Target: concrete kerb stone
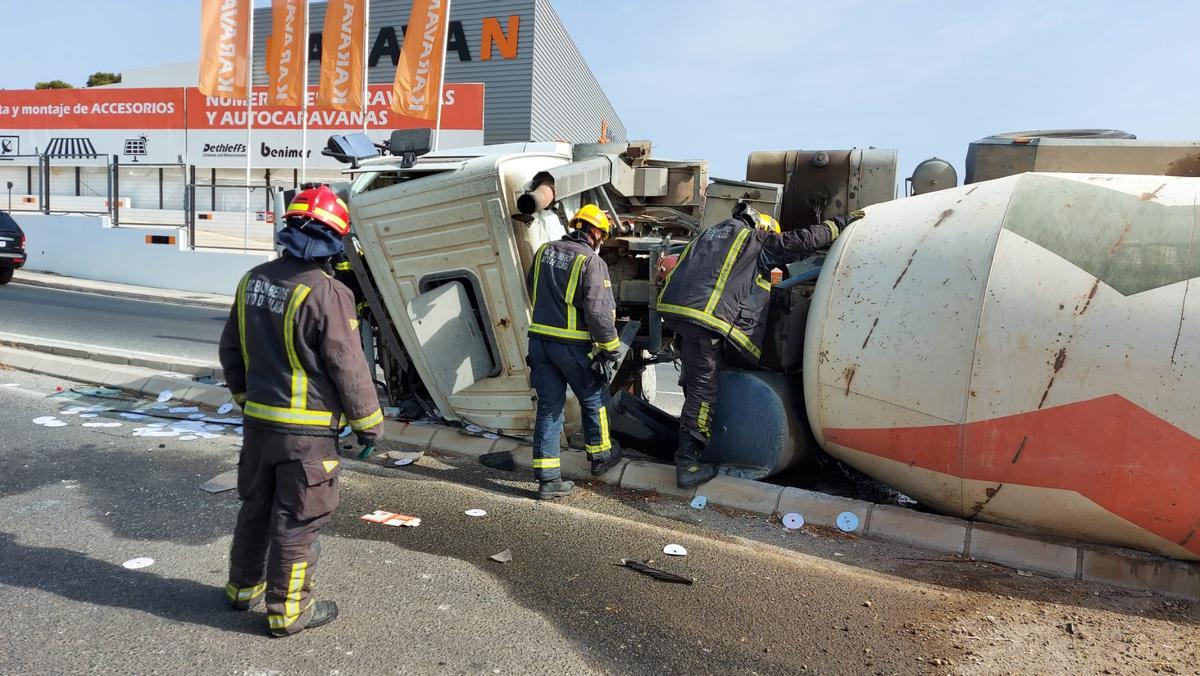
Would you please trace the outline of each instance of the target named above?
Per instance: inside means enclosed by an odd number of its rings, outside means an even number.
[[[425,451],[430,449],[430,444],[438,428],[437,426],[428,426],[414,425],[407,422],[392,420],[385,420],[385,438],[391,441],[395,441]]]
[[[490,452],[496,440],[464,433],[455,428],[445,427],[439,427],[435,433],[430,444],[431,448],[443,452],[468,456],[477,458]]]
[[[1079,566],[1079,551],[1077,547],[1034,538],[1013,530],[991,525],[972,524],[968,556],[976,559],[1004,564],[1066,578],[1076,578]]]
[[[719,475],[710,481],[696,488],[695,494],[705,496],[709,501],[725,506],[752,512],[769,515],[777,510],[784,488],[766,483],[723,475]],[[674,472],[670,478],[674,481]]]
[[[802,515],[806,523],[818,526],[836,528],[837,517],[844,512],[852,512],[858,519],[858,527],[854,532],[860,534],[868,532],[871,513],[875,505],[864,501],[789,487],[783,489],[778,504],[777,513],[784,514],[794,512]]]
[[[693,498],[697,492],[697,488],[679,489],[676,484],[675,469],[674,465],[643,461],[630,461],[625,467],[620,480],[620,486],[629,489],[648,491],[685,498],[689,500]]]
[[[884,505],[875,505],[871,512],[869,527],[866,532],[868,537],[926,548],[931,550],[961,555],[966,552],[966,538],[969,524],[959,519],[922,513],[903,508]]]
[[[68,379],[82,382],[93,383],[102,382],[108,376],[111,371],[111,367],[107,365],[90,362],[79,362],[68,369],[67,373],[64,377]]]
[[[1081,548],[1081,579],[1126,588],[1147,590],[1169,596],[1188,599],[1200,599],[1200,566],[1153,555],[1125,550]]]
[[[39,354],[13,348],[2,348],[0,351],[0,359],[7,366],[20,370],[30,371],[40,358]]]

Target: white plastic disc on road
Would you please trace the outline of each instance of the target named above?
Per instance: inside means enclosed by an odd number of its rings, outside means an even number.
[[[174,413],[180,414],[187,413],[194,413],[198,412],[198,407],[194,406],[183,406],[181,407],[173,407],[169,408],[169,412]]]
[[[805,523],[803,516],[798,513],[792,512],[785,514],[782,518],[782,522],[785,528],[795,530],[803,527]]]
[[[485,438],[492,440],[498,439],[500,438],[498,434],[488,432],[481,435]]]
[[[200,438],[195,435],[186,435],[178,437],[180,441],[187,441],[196,440]]]
[[[200,420],[205,419],[206,415],[202,413],[193,413],[188,416],[189,419],[194,420]]]
[[[664,554],[675,556],[686,556],[688,553],[686,549],[682,546],[677,544],[669,544],[663,548]]]
[[[122,565],[124,568],[133,570],[147,567],[154,564],[154,559],[147,557],[139,557],[125,561]]]
[[[3,383],[5,384],[0,384],[0,387],[5,387],[7,388],[16,387],[20,386],[16,383]]]
[[[131,420],[140,420],[144,419],[148,417],[147,415],[138,413],[133,413],[123,412],[119,414],[122,417]]]
[[[82,413],[78,415],[81,418],[88,418],[86,419],[94,418],[98,417],[98,414],[94,413]]]
[[[393,461],[393,466],[405,466],[410,464],[414,461],[409,458],[404,458]]]
[[[82,423],[82,427],[97,428],[106,428],[121,427],[123,423],[115,422],[90,422],[86,423]]]
[[[47,422],[42,425],[45,427],[60,427],[67,426],[66,422],[58,420],[53,420]]]
[[[853,512],[841,512],[836,519],[836,524],[841,531],[845,532],[853,532],[858,529],[859,523],[858,517]]]
[[[344,438],[350,435],[352,431],[351,427],[347,426],[344,427],[339,435],[340,438]]]
[[[693,509],[702,509],[706,507],[707,501],[707,497],[702,495],[696,495],[690,504]]]
[[[222,404],[217,410],[217,414],[224,415],[228,413],[233,410],[234,404],[226,402],[228,403]]]
[[[467,516],[476,517],[482,517],[487,515],[486,511],[482,509],[469,509],[464,512]]]
[[[33,423],[39,425],[44,425],[49,422],[57,419],[53,416],[42,416],[32,420]]]
[[[482,427],[476,425],[470,424],[465,427],[465,430],[469,433],[476,434],[481,433],[484,431]]]
[[[161,391],[156,400],[159,403],[164,403],[172,399],[173,393],[170,389]]]
[[[224,431],[224,426],[216,424],[204,424],[202,429],[206,431],[213,432]]]

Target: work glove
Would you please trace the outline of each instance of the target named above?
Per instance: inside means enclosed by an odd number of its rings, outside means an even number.
[[[864,217],[865,213],[863,210],[855,210],[846,217],[838,216],[823,221],[822,224],[829,228],[831,235],[831,242],[835,240],[845,232],[849,225]]]
[[[616,354],[605,350],[601,350],[594,353],[591,366],[592,370],[606,383],[610,383],[615,376],[615,370],[614,365],[616,361]]]

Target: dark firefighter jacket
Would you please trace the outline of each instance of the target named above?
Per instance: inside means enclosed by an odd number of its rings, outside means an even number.
[[[537,251],[527,278],[532,307],[532,317],[529,334],[562,342],[587,344],[594,343],[603,350],[616,351],[620,345],[615,326],[615,306],[607,265],[577,231],[555,241],[544,244]]]
[[[828,226],[820,224],[780,234],[749,228],[743,221],[730,218],[705,230],[688,245],[680,256],[677,265],[668,275],[658,298],[657,310],[664,315],[704,326],[724,336],[755,363],[760,358],[765,326],[765,312],[770,296],[769,274],[771,269],[801,259],[830,244],[832,233]]]
[[[286,255],[251,269],[241,280],[230,316],[220,340],[219,356],[229,388],[243,408],[247,424],[300,435],[335,435],[347,422],[363,441],[381,436],[383,418],[373,381],[363,356],[351,292],[319,265]]]

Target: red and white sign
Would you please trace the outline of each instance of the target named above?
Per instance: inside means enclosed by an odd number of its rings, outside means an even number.
[[[49,152],[57,158],[51,162],[68,163],[86,156],[119,156],[122,163],[173,164],[181,162],[202,167],[235,168],[245,167],[247,102],[202,95],[197,88],[107,88],[59,90],[0,90],[0,163],[37,164],[36,154]],[[342,168],[337,162],[320,154],[331,134],[363,131],[362,113],[308,108],[308,140],[302,144],[303,113],[300,108],[267,106],[267,87],[258,87],[253,94],[253,129],[250,136],[252,168],[299,168],[302,151],[306,153],[309,168]],[[443,110],[439,149],[483,145],[484,85],[480,83],[451,83],[443,87]],[[367,133],[377,142],[388,138],[392,130],[429,126],[425,121],[400,116],[391,111],[391,85],[375,85],[368,88]],[[309,87],[309,105],[314,107],[317,87]]]

